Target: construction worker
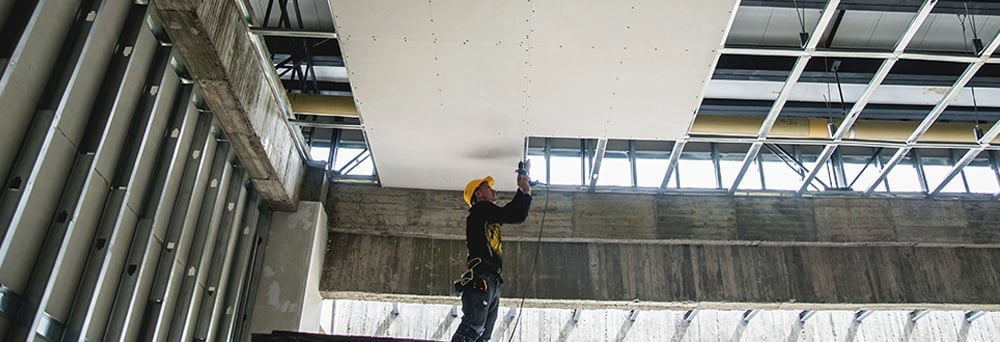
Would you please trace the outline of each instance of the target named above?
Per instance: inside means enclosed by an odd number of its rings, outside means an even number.
[[[468,269],[456,283],[456,289],[462,292],[463,317],[460,325],[451,341],[486,341],[490,340],[499,309],[499,302],[503,280],[501,276],[503,249],[500,226],[506,223],[514,224],[523,222],[527,217],[532,198],[529,178],[522,171],[517,178],[517,192],[511,201],[502,207],[497,205],[497,191],[493,189],[494,180],[491,176],[470,181],[464,190],[464,201],[470,207],[467,219],[466,240],[468,251]]]

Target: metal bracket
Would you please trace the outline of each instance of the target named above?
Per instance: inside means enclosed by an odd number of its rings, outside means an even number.
[[[740,324],[744,326],[748,325],[751,320],[759,313],[759,310],[755,310],[751,309],[750,310],[746,310],[742,315],[741,319]]]
[[[966,322],[971,324],[972,322],[978,318],[979,318],[985,314],[985,312],[983,311],[969,311],[965,313],[964,318]]]
[[[635,322],[636,318],[637,319],[639,312],[638,310],[633,309],[632,311],[631,309],[628,315],[628,320],[631,322]]]
[[[12,290],[4,285],[0,284],[0,314],[12,320],[16,318],[19,309],[22,301],[20,296]]]
[[[868,310],[859,310],[855,313],[854,318],[854,322],[858,323],[862,323],[861,322],[872,314],[872,311]]]
[[[694,309],[692,309],[685,312],[682,318],[682,322],[686,325],[690,325],[698,314],[698,310]]]
[[[805,324],[808,319],[815,315],[816,311],[814,310],[804,310],[799,313],[798,318],[798,322],[800,326]]]
[[[920,319],[927,315],[931,311],[924,309],[915,309],[917,310],[913,310],[909,313],[909,317],[910,321],[915,323]]]

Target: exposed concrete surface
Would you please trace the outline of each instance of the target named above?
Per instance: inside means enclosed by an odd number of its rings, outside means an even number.
[[[833,198],[791,198],[622,194],[570,192],[550,192],[543,237],[583,241],[602,239],[752,241],[886,243],[942,243],[967,245],[1000,244],[1000,201]],[[464,219],[468,212],[459,192],[386,188],[364,185],[333,184],[328,192],[329,226],[336,231],[464,239]],[[546,194],[542,189],[536,189],[531,214],[523,225],[505,225],[504,238],[537,238]],[[503,204],[513,196],[502,192],[499,203]]]
[[[888,246],[779,246],[761,245],[632,243],[542,242],[535,278],[521,290],[520,283],[529,279],[536,243],[532,241],[506,241],[505,246],[505,294],[532,298],[653,301],[676,302],[836,303],[940,303],[993,305],[1000,302],[1000,292],[988,290],[1000,287],[1000,248],[951,248]],[[451,284],[463,267],[466,252],[464,240],[341,233],[331,233],[321,289],[325,291],[353,291],[429,295],[451,294]]]
[[[997,202],[879,199],[848,199],[674,196],[551,192],[537,271],[531,284],[520,290],[517,285],[529,278],[545,194],[537,191],[530,219],[523,225],[505,225],[505,294],[533,298],[579,300],[633,300],[668,302],[809,303],[818,305],[836,303],[880,304],[923,303],[989,306],[1000,303],[1000,294],[986,289],[1000,288],[1000,254],[995,225],[988,222],[1000,208]],[[459,275],[465,260],[464,228],[465,208],[458,192],[410,190],[335,184],[328,195],[331,234],[321,290],[334,292],[347,291],[425,295],[449,295],[451,281]]]
[[[326,215],[320,202],[301,202],[297,212],[275,212],[271,219],[270,238],[265,251],[259,286],[251,322],[251,333],[266,333],[276,330],[311,332],[319,332],[321,306],[322,298],[319,291],[320,279],[327,238],[325,227]]]
[[[264,65],[258,58],[252,42],[247,38],[250,34],[234,1],[154,0],[153,4],[176,49],[184,57],[187,69],[200,87],[206,102],[218,119],[259,192],[272,208],[278,210],[295,210],[298,187],[303,171],[303,160],[297,150],[287,122],[280,109],[278,96],[267,86],[266,73],[273,72],[271,65]]]
[[[525,309],[516,331],[507,315],[518,303],[512,299],[502,303],[493,338],[497,341],[507,341],[514,331],[514,341],[856,341],[995,341],[1000,334],[1000,313],[988,312],[971,323],[965,322],[963,311],[932,311],[915,323],[909,321],[909,311],[875,311],[860,323],[854,323],[854,311],[818,311],[802,325],[797,324],[799,311],[781,310],[761,310],[745,326],[740,324],[744,310],[700,310],[688,326],[681,322],[686,311],[662,310],[640,310],[634,322],[628,320],[629,310],[582,310],[576,323],[572,321],[573,311],[569,309]],[[399,315],[392,315],[393,303],[344,300],[336,300],[332,322],[323,322],[331,325],[331,333],[336,334],[440,340],[447,340],[459,325],[460,318],[449,315],[452,306],[436,304],[398,304]]]

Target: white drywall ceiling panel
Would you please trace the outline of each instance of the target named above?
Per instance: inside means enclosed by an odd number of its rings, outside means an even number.
[[[671,140],[682,138],[691,124],[736,0],[688,1],[574,1],[564,0],[478,1],[441,0],[419,1],[364,1],[332,0],[332,10],[359,111],[363,120],[383,186],[438,189],[461,189],[469,178],[494,175],[501,190],[513,190],[514,170],[526,136],[598,137]]]

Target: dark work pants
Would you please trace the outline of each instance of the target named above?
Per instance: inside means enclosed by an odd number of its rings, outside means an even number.
[[[488,283],[488,288],[486,292],[468,288],[462,292],[463,315],[461,323],[452,339],[453,342],[466,342],[489,341],[491,337],[499,309],[499,301],[501,294],[500,283],[498,277],[492,274],[483,275]]]

